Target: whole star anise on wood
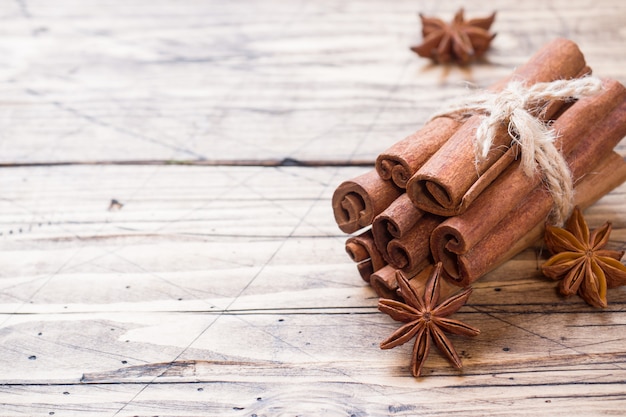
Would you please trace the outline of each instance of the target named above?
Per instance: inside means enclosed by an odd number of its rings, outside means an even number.
[[[455,15],[452,22],[448,24],[436,17],[426,17],[421,14],[419,15],[422,23],[422,30],[423,40],[421,44],[410,48],[421,57],[429,58],[438,63],[447,63],[454,61],[462,65],[468,64],[471,60],[484,56],[496,34],[488,32],[495,19],[495,11],[490,17],[465,20],[462,7]]]
[[[563,295],[571,295],[577,293],[590,305],[603,308],[607,307],[606,293],[608,288],[626,285],[626,266],[619,262],[625,252],[603,249],[608,244],[612,224],[608,222],[591,233],[580,209],[576,206],[564,229],[547,225],[544,239],[548,248],[554,255],[541,266],[543,274],[555,280],[562,280],[560,284],[560,290]]]
[[[402,274],[398,274],[399,293],[405,302],[388,299],[380,299],[378,306],[379,310],[391,316],[394,320],[406,323],[380,344],[381,349],[389,349],[404,344],[415,336],[416,337],[411,360],[411,373],[417,378],[421,373],[422,367],[429,353],[432,338],[438,348],[454,366],[461,370],[462,363],[456,351],[444,331],[459,335],[470,336],[477,336],[480,331],[459,321],[446,318],[457,311],[465,304],[473,289],[468,288],[453,296],[440,302],[440,275],[442,268],[442,264],[438,263],[433,270],[426,283],[423,296],[419,295]]]

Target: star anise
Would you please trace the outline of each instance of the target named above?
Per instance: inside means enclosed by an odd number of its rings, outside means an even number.
[[[626,285],[626,266],[619,262],[625,252],[603,249],[608,244],[612,224],[608,222],[591,232],[580,210],[577,206],[563,228],[547,226],[544,239],[548,248],[554,255],[545,262],[542,267],[543,274],[553,279],[558,280],[562,279],[560,286],[561,294],[570,295],[577,293],[590,305],[603,308],[607,307],[606,293],[608,288]]]
[[[459,335],[470,336],[477,336],[480,331],[459,321],[445,318],[457,311],[465,304],[473,289],[469,288],[439,303],[440,289],[440,275],[442,268],[442,264],[438,263],[433,270],[426,283],[423,296],[419,295],[404,276],[398,274],[399,291],[405,303],[389,299],[380,299],[378,306],[379,310],[391,316],[394,320],[407,323],[396,331],[379,346],[383,349],[389,349],[404,344],[415,336],[416,338],[412,354],[411,369],[413,376],[418,377],[421,373],[422,367],[429,353],[432,339],[437,347],[448,359],[452,364],[461,369],[462,363],[456,351],[444,331]]]
[[[462,65],[468,64],[471,60],[484,56],[496,34],[488,32],[495,19],[495,11],[490,17],[465,20],[462,7],[455,15],[452,22],[448,24],[436,17],[426,17],[420,13],[419,15],[422,23],[422,30],[423,40],[421,45],[411,47],[412,51],[425,58],[429,58],[438,63],[447,63],[454,61]]]

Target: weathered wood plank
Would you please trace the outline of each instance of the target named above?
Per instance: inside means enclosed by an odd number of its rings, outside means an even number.
[[[620,1],[560,0],[556,2],[474,2],[466,12],[471,16],[497,11],[496,40],[486,62],[466,69],[436,67],[412,55],[406,47],[420,40],[417,11],[450,17],[462,2],[384,2],[380,0],[303,3],[271,0],[239,2],[110,1],[105,2],[30,0],[0,3],[0,47],[4,63],[0,70],[0,164],[42,164],[20,168],[3,168],[0,177],[0,415],[85,416],[142,415],[355,415],[620,415],[624,407],[624,338],[626,289],[609,290],[609,309],[595,310],[576,297],[563,299],[537,269],[546,256],[539,243],[478,281],[469,303],[457,317],[483,330],[477,339],[454,339],[466,367],[458,373],[435,351],[424,366],[427,377],[416,381],[408,372],[410,345],[383,352],[377,345],[399,325],[376,310],[377,296],[361,279],[343,249],[345,238],[333,222],[329,199],[339,183],[371,168],[323,166],[324,161],[334,163],[370,161],[387,146],[417,129],[443,100],[465,92],[465,80],[484,87],[526,60],[540,45],[559,35],[578,42],[596,74],[625,82],[623,49],[626,6]],[[585,212],[592,228],[610,219],[614,226],[610,247],[626,250],[626,184]],[[158,161],[188,160],[208,163],[235,160],[258,164],[291,159],[321,162],[316,168],[165,166]],[[155,161],[149,166],[88,165],[94,161]],[[81,166],[49,166],[58,162],[88,164]]]
[[[375,386],[354,381],[350,383],[338,382],[321,382],[315,386],[299,383],[238,383],[235,394],[231,383],[219,382],[181,384],[153,384],[145,388],[135,385],[116,384],[112,385],[52,386],[31,387],[28,393],[20,386],[4,387],[2,397],[14,400],[5,410],[13,414],[40,415],[80,415],[85,416],[126,415],[190,416],[207,415],[244,416],[295,415],[312,416],[321,414],[332,416],[403,416],[448,414],[455,415],[509,415],[524,416],[547,415],[620,415],[624,394],[620,384],[596,384],[604,393],[596,396],[588,392],[589,385],[575,383],[556,386],[537,384],[522,390],[511,387],[481,387],[480,391],[469,390],[460,384],[446,390],[436,387],[427,388],[418,383],[404,389],[392,384]],[[459,379],[442,379],[454,385]],[[36,395],[35,400],[30,395],[30,391]],[[481,398],[473,397],[480,392]]]
[[[0,177],[0,189],[4,190],[0,210],[0,260],[3,266],[0,276],[2,312],[20,311],[45,312],[114,310],[127,303],[124,309],[149,310],[158,302],[172,303],[166,310],[176,309],[184,301],[188,310],[202,309],[209,304],[224,308],[224,300],[233,300],[245,286],[248,295],[281,291],[356,289],[364,284],[354,276],[355,269],[344,251],[345,236],[335,225],[330,207],[330,195],[339,181],[363,171],[359,168],[217,168],[176,166],[144,167],[109,166],[91,167],[13,168]],[[625,248],[626,226],[623,202],[626,186],[622,186],[604,198],[587,213],[592,228],[608,219],[615,223],[610,248]],[[505,273],[518,281],[535,275],[540,260],[532,249],[510,263]],[[280,307],[341,306],[325,303],[326,297],[298,298],[304,304]],[[112,195],[123,203],[123,208],[113,211],[106,210]]]
[[[411,415],[417,413],[433,415],[445,412],[481,415],[494,412],[506,404],[506,415],[532,415],[538,412],[548,412],[552,415],[609,415],[618,412],[623,400],[623,370],[612,366],[595,366],[591,369],[565,360],[554,370],[545,364],[543,369],[526,369],[527,362],[518,363],[518,368],[486,375],[469,372],[462,377],[441,373],[419,381],[404,377],[404,367],[399,364],[383,368],[385,361],[340,361],[328,363],[312,357],[309,363],[287,364],[276,361],[256,362],[228,361],[182,361],[171,364],[149,364],[121,369],[112,373],[86,375],[79,384],[3,385],[0,395],[4,412],[20,412],[31,415],[42,415],[51,411],[57,413],[81,413],[85,415],[112,415],[121,409],[125,414],[194,415],[218,412],[222,415],[267,415],[280,412],[313,415],[323,411],[338,415]],[[342,366],[356,364],[345,371]]]
[[[153,302],[152,309],[124,310],[124,304],[112,304],[109,311],[86,313],[70,310],[57,313],[27,312],[0,316],[2,327],[2,382],[12,384],[36,383],[121,382],[148,382],[155,378],[171,382],[206,380],[252,381],[261,378],[344,379],[345,375],[366,378],[408,377],[407,370],[410,346],[390,351],[380,351],[377,344],[396,328],[397,324],[375,310],[376,299],[368,288],[349,291],[301,290],[289,301],[293,293],[278,291],[264,294],[264,307],[258,305],[258,296],[241,296],[239,302],[225,309],[217,308],[213,305],[187,310],[187,303],[181,302],[175,312],[166,302],[161,310]],[[564,300],[558,297],[550,284],[538,279],[528,283],[507,285],[500,280],[484,282],[477,286],[470,303],[458,313],[458,318],[482,329],[481,336],[470,340],[454,338],[465,363],[464,375],[483,376],[482,384],[489,384],[495,374],[561,371],[560,379],[565,382],[572,371],[590,371],[590,379],[610,369],[607,378],[619,377],[625,356],[623,327],[626,323],[623,307],[626,302],[625,291],[615,291],[608,310],[596,311],[577,299]],[[457,375],[438,354],[433,354],[425,367],[427,375]],[[327,300],[318,307],[300,305],[298,297]],[[514,298],[516,292],[539,295],[530,302]],[[192,361],[192,364],[180,364],[170,371],[170,361]],[[249,302],[257,307],[245,308]]]
[[[19,163],[63,161],[158,160],[235,160],[282,159],[351,161],[371,160],[388,146],[418,129],[445,99],[466,93],[466,80],[483,87],[504,76],[545,43],[560,35],[578,42],[597,75],[626,81],[622,68],[626,62],[623,52],[626,5],[621,0],[585,1],[532,2],[480,1],[466,7],[470,17],[499,11],[493,29],[498,33],[486,64],[462,69],[437,67],[417,57],[407,48],[421,40],[418,12],[449,18],[463,2],[428,2],[420,5],[407,1],[390,3],[378,0],[308,4],[271,0],[230,3],[218,1],[198,2],[146,1],[101,3],[68,1],[52,6],[45,1],[4,2],[0,7],[0,50],[4,56],[0,89],[0,162]]]
[[[469,304],[458,313],[458,318],[483,330],[479,338],[454,340],[466,367],[459,374],[435,351],[424,366],[427,377],[417,381],[408,374],[410,345],[383,352],[378,346],[398,325],[376,310],[376,295],[359,277],[342,248],[346,236],[337,231],[330,208],[330,196],[338,182],[362,172],[364,168],[288,168],[153,166],[71,166],[5,169],[0,179],[2,193],[0,252],[2,263],[0,317],[0,403],[5,414],[158,415],[266,415],[275,414],[402,415],[452,413],[481,416],[506,404],[506,414],[530,415],[538,412],[611,415],[623,405],[624,357],[625,289],[610,290],[608,310],[595,310],[577,298],[562,299],[552,283],[536,271],[544,256],[533,247],[477,282]],[[592,227],[611,219],[615,226],[611,247],[626,247],[624,185],[586,211]],[[107,210],[112,196],[124,204],[119,210]]]

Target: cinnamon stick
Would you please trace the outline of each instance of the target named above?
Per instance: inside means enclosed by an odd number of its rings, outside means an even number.
[[[398,187],[405,188],[410,177],[456,132],[463,122],[447,117],[437,117],[426,123],[420,130],[397,142],[377,157],[375,167],[380,177],[386,180],[392,180]]]
[[[398,187],[406,188],[409,180],[427,160],[439,150],[462,125],[461,121],[443,116],[428,121],[420,130],[397,142],[377,157],[375,167],[380,177],[386,180],[392,180]],[[591,72],[590,68],[584,65],[584,58],[576,45],[571,41],[559,38],[547,44],[534,55],[530,59],[526,64],[518,68],[509,76],[492,85],[488,90],[495,91],[502,90],[511,79],[534,80],[553,79],[561,76],[560,71],[561,66],[577,66],[582,62],[582,66],[575,76],[581,76]],[[547,109],[547,114],[554,114],[559,106],[555,103]],[[565,61],[560,59],[566,57]],[[550,64],[546,68],[546,63]]]
[[[517,208],[508,213],[506,217],[484,238],[465,253],[461,254],[446,252],[442,260],[444,268],[443,276],[451,282],[461,286],[468,286],[476,280],[537,241],[543,234],[546,219],[552,208],[552,198],[543,187],[537,187]],[[621,156],[613,151],[594,167],[587,167],[587,172],[579,176],[580,180],[575,187],[575,204],[584,209],[621,184],[626,180],[626,163]],[[434,254],[436,261],[438,256]]]
[[[416,224],[410,231],[400,238],[396,238],[389,241],[386,249],[389,259],[389,263],[395,267],[404,271],[410,273],[423,268],[424,264],[428,262],[430,254],[430,237],[433,231],[442,221],[442,217],[426,213]]]
[[[381,213],[374,218],[372,225],[372,231],[375,243],[386,261],[390,262],[387,246],[392,239],[401,238],[407,234],[417,223],[424,213],[424,212],[416,208],[405,193],[395,200]]]
[[[430,264],[425,267],[419,272],[412,277],[409,278],[409,284],[415,289],[418,294],[424,293],[425,285],[427,280],[431,274],[433,269],[436,265]],[[446,299],[455,293],[459,292],[459,286],[452,284],[446,280],[441,280],[440,285],[440,291],[439,295],[440,299]],[[397,271],[397,275],[404,275],[406,278],[406,274],[401,271]]]
[[[372,226],[372,232],[376,246],[385,260],[395,268],[411,273],[422,268],[430,256],[430,237],[433,230],[442,222],[443,218],[423,212],[415,207],[406,194],[402,194],[385,210],[374,219]]]
[[[379,297],[390,299],[399,299],[397,292],[398,286],[396,278],[397,269],[390,265],[386,265],[372,274],[370,278],[370,285]]]
[[[403,192],[391,182],[382,179],[374,169],[366,173],[349,180],[345,181],[338,186],[335,191],[332,198],[332,204],[335,220],[341,230],[346,233],[353,233],[371,224],[375,216],[379,214],[393,202]]]
[[[482,193],[464,213],[447,219],[433,231],[431,238],[431,249],[436,255],[436,259],[444,259],[447,252],[459,254],[465,253],[482,239],[513,209],[535,188],[541,184],[541,175],[538,171],[533,177],[528,177],[519,167],[519,160],[512,164]],[[624,127],[620,124],[623,103],[626,99],[626,88],[615,80],[605,80],[603,84],[604,90],[602,94],[579,100],[559,117],[552,127],[559,135],[556,143],[566,157],[584,140],[594,140],[580,148],[586,150],[586,158],[593,157],[602,158],[618,143],[626,132]],[[585,159],[588,165],[595,165],[597,161]]]
[[[359,235],[348,238],[345,245],[346,251],[351,259],[357,263],[357,268],[361,276],[366,282],[370,282],[370,278],[371,274],[385,266],[386,263],[378,249],[376,248],[371,230],[367,230]]]
[[[588,208],[605,195],[626,181],[626,161],[618,154],[613,152],[599,165],[603,168],[591,171],[585,179],[580,182],[576,188],[577,194],[575,203],[582,209]],[[518,239],[514,245],[512,246],[491,265],[481,268],[485,271],[483,274],[493,270],[528,247],[536,243],[542,239],[545,229],[545,222],[540,222],[525,235]]]
[[[510,138],[506,126],[502,126],[494,141],[492,149],[486,159],[477,164],[475,159],[473,139],[476,130],[482,120],[482,116],[476,115],[470,117],[438,151],[411,177],[406,186],[406,192],[417,207],[425,211],[444,216],[452,216],[462,213],[481,192],[502,173],[505,168],[515,160],[515,149],[510,148]],[[528,85],[560,79],[567,79],[579,77],[588,71],[584,57],[574,42],[559,38],[542,49],[523,67],[516,73],[515,78],[523,80]],[[557,113],[562,103],[553,102],[538,116],[546,120]]]
[[[430,275],[434,265],[428,262],[424,267],[417,271],[412,273],[407,273],[396,269],[388,265],[372,274],[371,283],[372,287],[379,297],[389,299],[401,299],[398,293],[398,288],[397,277],[401,275],[408,279],[411,286],[422,293],[426,281]],[[440,285],[440,296],[444,298],[453,293],[458,291],[458,287],[443,280]]]

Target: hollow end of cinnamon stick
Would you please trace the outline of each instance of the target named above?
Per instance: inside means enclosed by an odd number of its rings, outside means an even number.
[[[388,244],[387,251],[389,258],[390,264],[399,269],[405,268],[409,266],[410,258],[406,247],[399,242],[393,240]]]
[[[345,190],[340,187],[335,190],[332,201],[333,211],[336,223],[343,232],[348,233],[352,233],[362,228],[361,224],[366,223],[362,219],[367,218],[368,214],[367,205],[362,192]],[[347,185],[342,188],[348,188]]]
[[[391,205],[373,219],[372,230],[375,244],[382,254],[383,258],[389,262],[388,245],[391,240],[401,238],[407,234],[419,221],[424,213],[415,207],[405,193],[389,204]]]
[[[461,121],[449,117],[441,116],[428,121],[422,128],[405,138],[397,142],[377,157],[375,168],[380,176],[384,179],[393,181],[399,188],[406,188],[407,183],[414,174],[462,125]]]
[[[355,242],[351,241],[346,243],[345,249],[351,260],[355,262],[361,262],[370,258],[370,254],[364,246]]]
[[[425,188],[435,201],[445,208],[453,208],[455,204],[457,204],[451,195],[449,190],[443,185],[433,181],[425,181]]]
[[[398,155],[382,154],[377,157],[375,167],[381,178],[392,181],[396,185],[401,188],[405,188],[407,182],[410,178],[414,170],[409,165],[406,159]]]
[[[425,214],[420,220],[407,234],[400,238],[390,240],[387,246],[388,260],[391,265],[407,273],[411,273],[423,268],[425,262],[428,262],[430,257],[430,237],[433,231],[442,221],[441,217],[430,214]]]
[[[372,226],[372,232],[374,237],[374,241],[377,247],[380,251],[384,259],[389,263],[389,257],[387,251],[387,246],[389,242],[394,238],[397,233],[397,225],[395,224],[389,219],[380,215],[374,219]]]
[[[397,293],[398,285],[396,277],[397,270],[390,265],[386,265],[386,266],[374,272],[370,277],[370,285],[379,297],[398,300],[399,298]]]
[[[445,221],[434,229],[430,237],[430,247],[435,259],[442,260],[447,259],[452,252],[457,254],[466,252],[468,249],[463,233],[457,228],[449,225],[448,221]],[[448,220],[453,220],[457,217],[453,217]]]
[[[345,249],[351,259],[357,263],[357,268],[361,276],[366,282],[370,282],[370,275],[375,271],[385,266],[386,262],[377,248],[375,244],[371,230],[366,230],[366,231],[357,236],[353,236],[347,239],[345,245]]]
[[[405,188],[407,183],[411,176],[412,171],[405,163],[400,163],[392,168],[391,178],[394,183],[400,187]]]
[[[454,196],[452,190],[444,184],[440,182],[438,176],[419,175],[411,178],[407,184],[407,193],[415,206],[424,211],[443,216],[451,216],[455,214],[460,203],[461,196]]]
[[[413,247],[397,240],[393,240],[388,244],[389,264],[405,273],[410,275],[424,268],[424,266],[430,263],[430,251],[427,246],[423,244]]]
[[[422,210],[436,214],[446,216],[456,215],[466,208],[468,201],[468,195],[474,196],[478,194],[506,167],[505,163],[510,163],[512,158],[505,159],[511,140],[506,129],[502,128],[495,137],[493,145],[487,157],[479,161],[476,160],[474,142],[476,131],[482,121],[482,116],[474,115],[468,119],[442,147],[413,175],[407,184],[406,192],[415,205]]]
[[[353,233],[371,224],[375,216],[379,214],[395,200],[403,191],[396,186],[392,182],[383,180],[374,169],[366,173],[340,184],[333,193],[332,202],[333,213],[337,224],[342,231],[346,233]]]
[[[375,162],[375,168],[381,178],[385,180],[391,180],[392,176],[393,169],[396,165],[402,162],[396,159],[394,155],[389,155],[383,156],[381,153],[377,158]]]
[[[400,238],[413,228],[418,221],[422,217],[424,213],[415,207],[404,192],[395,200],[381,213],[374,218],[373,226],[375,241],[377,231],[388,233],[392,238]]]

